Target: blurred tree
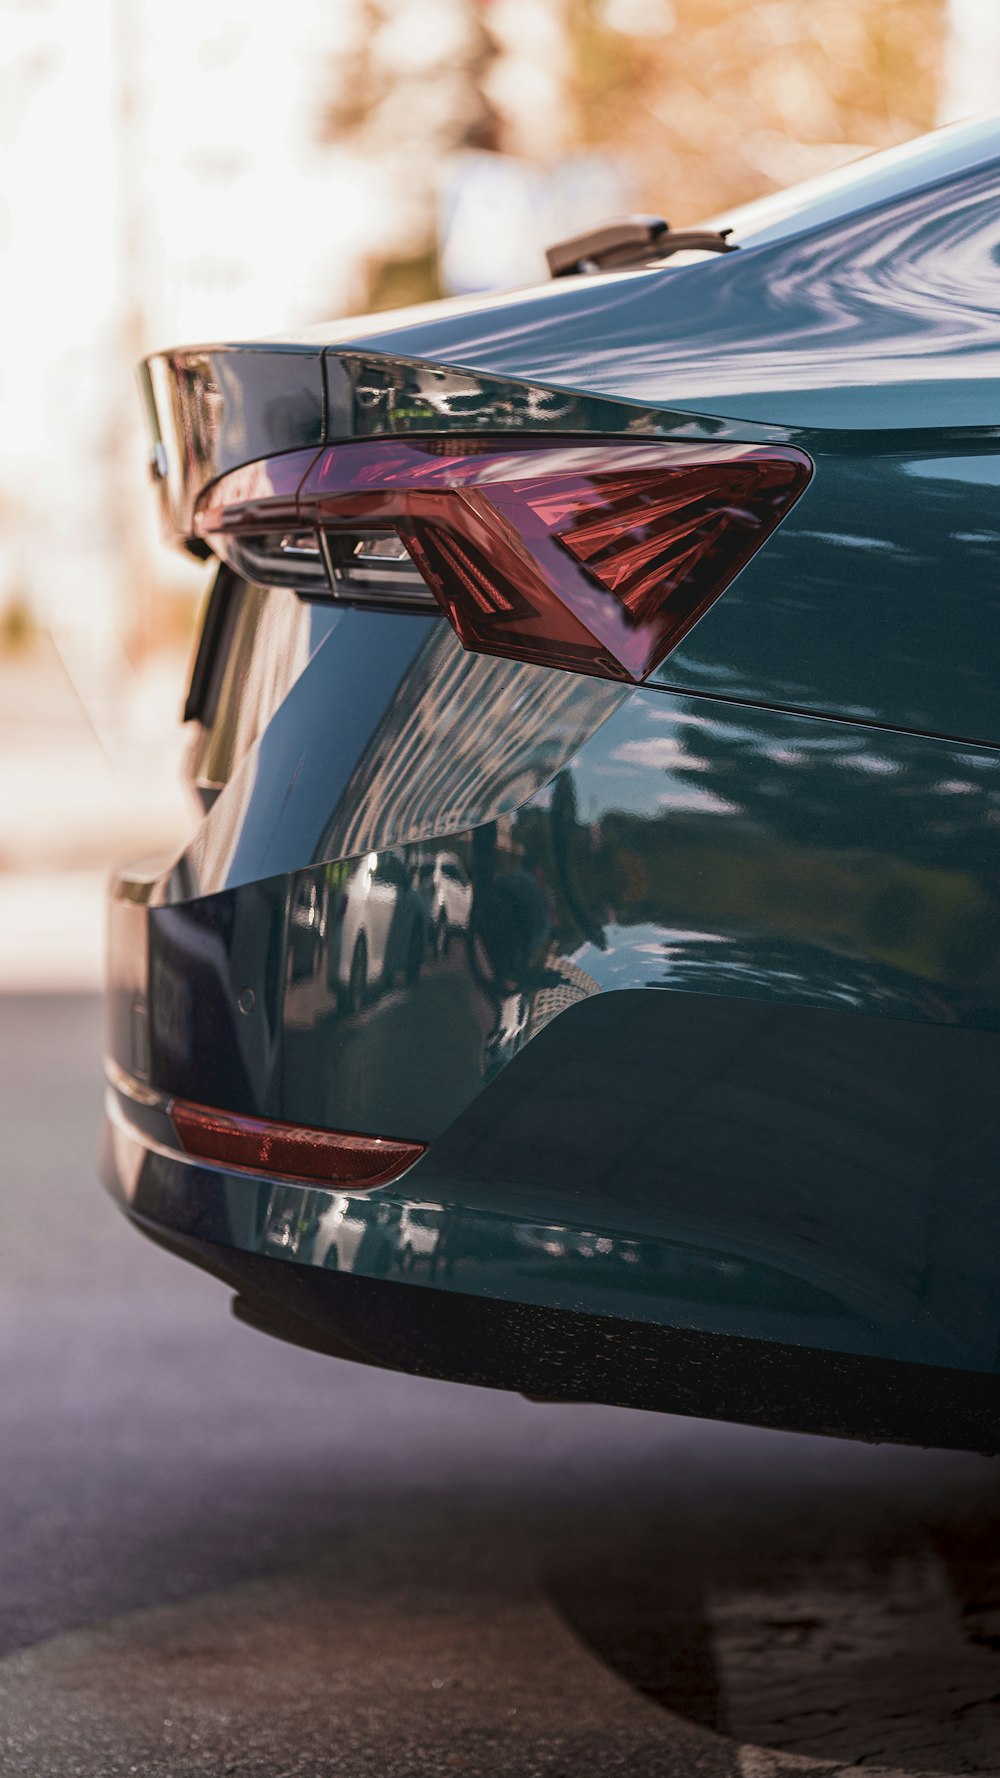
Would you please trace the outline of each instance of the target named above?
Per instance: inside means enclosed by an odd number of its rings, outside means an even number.
[[[681,226],[919,134],[937,120],[949,0],[520,0],[363,0],[357,8],[353,51],[337,65],[337,91],[325,118],[325,132],[379,172],[378,234],[370,253],[368,298],[378,306],[438,294],[433,244],[437,192],[448,156],[468,147],[498,149],[548,171],[584,149],[619,163],[638,207],[659,211]],[[951,0],[965,14],[982,0]]]
[[[946,36],[943,73],[938,114],[942,123],[958,119],[982,109],[996,108],[1000,92],[1000,7],[995,0],[946,0]]]
[[[479,6],[471,0],[363,0],[355,9],[353,42],[347,54],[337,57],[332,94],[322,124],[321,139],[348,151],[369,177],[372,230],[367,250],[367,307],[386,307],[440,295],[434,246],[438,180],[443,159],[460,147],[497,147],[496,118],[483,86],[494,52]]]
[[[908,139],[934,126],[944,23],[944,0],[672,0],[580,0],[570,14],[575,54],[574,95],[577,139],[613,149],[630,164],[645,208],[661,211],[681,225],[838,166],[862,153]]]

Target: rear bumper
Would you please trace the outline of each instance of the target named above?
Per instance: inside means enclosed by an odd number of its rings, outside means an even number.
[[[386,1276],[331,1270],[304,1258],[295,1231],[320,1224],[329,1207],[329,1194],[299,1187],[298,1217],[275,1221],[268,1211],[272,1186],[197,1165],[135,1133],[111,1094],[104,1132],[103,1169],[106,1182],[138,1227],[164,1247],[209,1271],[233,1290],[236,1316],[262,1331],[320,1352],[409,1373],[522,1392],[543,1399],[613,1404],[820,1434],[996,1453],[1000,1448],[1000,1381],[996,1377],[683,1328],[484,1296],[454,1288],[445,1267],[417,1288],[412,1278],[401,1281],[391,1241],[381,1246]]]
[[[130,1219],[152,1239],[220,1278],[233,1292],[237,1316],[265,1332],[325,1353],[418,1374],[516,1390],[544,1398],[612,1403],[804,1431],[992,1452],[1000,1449],[1000,1378],[946,1364],[902,1362],[886,1354],[887,1332],[862,1323],[824,1326],[813,1301],[785,1307],[784,1321],[797,1338],[780,1338],[780,1309],[758,1305],[756,1337],[740,1331],[753,1323],[752,1307],[731,1288],[741,1269],[732,1256],[692,1249],[662,1227],[630,1235],[610,1222],[601,1230],[564,1216],[541,1223],[495,1188],[477,1198],[447,1141],[389,1188],[350,1194],[201,1163],[178,1150],[166,1096],[109,1065],[102,1161],[104,1181]],[[810,1342],[810,1327],[826,1340],[854,1341],[852,1352]],[[125,920],[134,961],[137,913]],[[701,1279],[701,1303],[691,1285]]]

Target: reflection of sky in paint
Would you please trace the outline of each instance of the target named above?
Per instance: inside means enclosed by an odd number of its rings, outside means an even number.
[[[647,981],[660,986],[670,980],[670,963],[677,957],[687,956],[693,945],[718,945],[726,942],[724,935],[696,930],[661,926],[651,923],[628,925],[609,923],[605,929],[607,951],[586,942],[572,954],[571,961],[583,969],[597,981],[603,990],[621,986],[634,987],[645,967]]]
[[[621,741],[614,724],[594,737],[575,763],[574,776],[580,819],[591,820],[620,805],[636,814],[655,817],[671,810],[691,814],[738,814],[737,807],[702,784],[688,781],[688,775],[711,772],[711,763],[697,752],[698,733],[733,738],[732,725],[705,718],[687,708],[665,707],[670,694],[655,693],[636,700],[629,713],[648,724],[651,732]],[[753,740],[755,731],[747,728],[744,739]]]
[[[1000,484],[1000,453],[993,453],[978,457],[965,457],[903,462],[901,466],[905,474],[921,478],[953,480],[963,482],[973,481],[995,486]]]
[[[582,784],[583,773],[577,775],[578,808],[581,819],[592,822],[599,821],[610,810],[620,807],[635,815],[654,817],[671,810],[690,814],[731,815],[740,813],[738,806],[709,790],[688,784],[668,774],[662,779],[639,786],[634,778],[624,779],[622,796],[618,802],[605,784],[602,788],[594,781],[615,776],[612,768],[596,768]]]
[[[901,762],[888,759],[872,753],[860,752],[854,758],[846,757],[843,762],[848,768],[863,772],[873,776],[889,776],[897,774],[905,769]]]
[[[741,815],[741,806],[712,789],[712,742],[740,752],[746,760],[803,773],[803,794],[807,794],[808,772],[813,765],[874,777],[907,779],[907,762],[876,749],[871,733],[805,717],[788,716],[786,730],[779,736],[755,725],[749,710],[735,720],[699,711],[691,700],[679,708],[667,692],[647,694],[630,707],[631,722],[645,724],[648,732],[616,743],[616,727],[595,738],[576,762],[575,778],[581,818],[593,820],[609,809],[624,807],[637,814],[652,817],[671,811],[690,814]],[[975,769],[1000,768],[1000,760],[985,754],[961,755],[955,762]],[[958,795],[958,779],[950,779],[947,792]]]
[[[790,954],[782,967],[774,960],[758,960],[739,937],[731,933],[639,923],[630,926],[610,922],[605,928],[606,951],[585,942],[572,955],[571,961],[589,974],[603,991],[645,987],[753,996],[764,992],[769,998],[817,1004],[817,979],[813,967],[795,968]],[[865,995],[854,982],[838,978],[838,962],[830,958],[831,967],[822,984],[821,1001],[848,1007],[860,1005]]]
[[[708,770],[708,762],[685,751],[683,741],[679,736],[658,734],[648,738],[625,742],[618,746],[613,753],[613,760],[628,764],[635,764],[667,770],[683,766],[685,770],[699,771]]]
[[[658,812],[674,811],[692,814],[731,815],[741,813],[738,805],[709,790],[668,778],[668,787],[661,791],[657,799]]]
[[[928,787],[908,754],[896,754],[886,735],[855,726],[792,714],[780,717],[744,708],[730,721],[715,702],[700,709],[697,697],[680,700],[668,691],[645,690],[627,703],[619,721],[611,720],[577,756],[572,769],[580,822],[599,825],[618,810],[643,819],[735,819],[768,825],[767,798],[801,799],[804,808],[830,785],[832,771],[843,783],[884,780],[894,794],[934,791],[941,813],[959,799],[987,788],[979,773],[1000,770],[1000,756],[982,750],[954,756],[955,771]],[[752,815],[740,797],[739,784],[745,784]]]
[[[578,758],[573,773],[579,818],[585,822],[600,819],[610,808],[626,807],[635,814],[653,816],[658,812],[658,796],[662,788],[662,778],[656,773],[641,773],[622,764],[615,764],[592,743]],[[619,780],[620,788],[608,780]]]
[[[863,550],[870,553],[884,553],[896,555],[904,555],[908,553],[898,544],[890,540],[843,532],[806,530],[799,532],[800,537],[834,547]]]

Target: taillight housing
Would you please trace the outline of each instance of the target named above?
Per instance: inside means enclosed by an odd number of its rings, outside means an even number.
[[[809,457],[794,447],[704,443],[462,438],[445,437],[346,443],[253,465],[222,478],[205,493],[195,515],[196,534],[241,573],[314,596],[394,609],[441,608],[468,649],[639,684],[669,654],[772,532],[811,477]]]
[[[170,1106],[170,1117],[182,1148],[190,1156],[232,1169],[264,1174],[296,1182],[340,1188],[370,1189],[390,1182],[418,1160],[425,1151],[424,1144],[302,1126],[245,1116],[175,1099]]]

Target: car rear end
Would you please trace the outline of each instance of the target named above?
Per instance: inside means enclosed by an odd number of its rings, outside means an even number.
[[[998,460],[961,324],[996,354],[997,327],[975,318],[976,279],[995,245],[997,165],[978,138],[951,160],[783,225],[748,226],[738,251],[556,283],[540,292],[357,324],[357,335],[177,352],[152,358],[143,373],[164,522],[179,545],[217,563],[186,709],[200,824],[181,857],[117,877],[112,894],[105,1178],[137,1224],[230,1283],[239,1315],[262,1329],[335,1354],[554,1397],[607,1400],[815,1429],[993,1447],[998,1399],[996,1030],[1000,1021],[1000,742],[994,505]],[[945,291],[916,314],[904,294],[930,265]],[[964,292],[939,238],[944,214],[963,243]]]

